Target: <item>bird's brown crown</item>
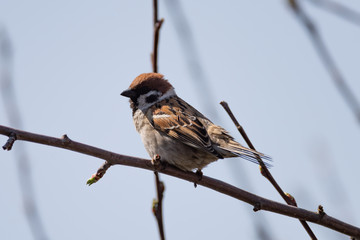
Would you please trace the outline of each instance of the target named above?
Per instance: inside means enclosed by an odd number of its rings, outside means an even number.
[[[136,77],[133,81],[130,86],[130,90],[131,89],[135,90],[144,87],[146,87],[150,89],[157,90],[163,93],[167,92],[170,89],[174,87],[166,80],[162,74],[156,73],[143,73]]]

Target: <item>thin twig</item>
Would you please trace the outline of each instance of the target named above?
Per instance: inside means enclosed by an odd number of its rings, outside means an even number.
[[[358,26],[360,26],[360,13],[354,10],[339,3],[333,1],[327,0],[307,0],[317,6],[322,8],[328,11],[333,13],[338,16]]]
[[[207,76],[202,64],[201,64],[199,52],[191,26],[187,18],[182,6],[182,1],[178,0],[168,0],[164,1],[165,5],[169,12],[169,16],[172,20],[177,36],[181,50],[185,59],[185,63],[190,74],[192,80],[197,89],[197,93],[199,100],[202,104],[206,112],[211,115],[213,120],[216,121],[219,117],[219,113],[214,109],[215,104],[214,104],[215,97],[213,92],[208,82],[209,77]]]
[[[160,182],[158,171],[154,171],[156,187],[157,195],[157,199],[153,201],[153,212],[157,220],[160,236],[161,239],[164,240],[165,238],[163,223],[162,210],[162,205],[163,193],[165,189],[164,184],[161,180]]]
[[[281,188],[273,177],[261,158],[257,155],[257,159],[258,161],[260,166],[261,174],[270,181],[270,182],[278,192],[288,205],[297,206],[295,199],[289,194],[286,194]],[[228,114],[232,120],[249,147],[255,151],[257,151],[248,137],[244,129],[239,123],[233,114],[227,103],[223,101],[219,104],[221,104]],[[304,228],[312,239],[317,239],[315,235],[312,231],[308,224],[304,221],[300,220],[301,223]]]
[[[16,140],[16,136],[13,134],[11,135],[10,135],[7,141],[2,148],[3,148],[3,150],[11,151],[10,150],[12,149],[13,145]]]
[[[331,76],[337,88],[344,99],[348,106],[353,112],[360,125],[360,104],[351,89],[346,82],[345,79],[336,65],[324,43],[320,34],[315,24],[314,23],[300,5],[297,0],[288,0],[289,5],[304,27],[307,31],[314,45],[316,50],[322,61],[326,69]]]
[[[162,19],[158,20],[158,5],[157,0],[153,0],[153,17],[154,35],[153,48],[153,52],[151,53],[151,57],[153,72],[158,72],[158,65],[157,67],[158,61],[157,62],[158,57],[158,51],[159,33],[160,29],[164,21],[164,19]]]
[[[105,162],[99,169],[98,169],[96,173],[92,175],[90,179],[88,179],[87,184],[88,185],[90,186],[91,185],[95,183],[101,179],[104,175],[108,169],[109,168],[113,165],[106,161]]]
[[[120,165],[136,167],[165,174],[188,181],[192,184],[198,180],[198,175],[192,172],[186,172],[169,165],[163,168],[157,168],[152,164],[150,160],[129,156],[119,154],[74,141],[70,141],[64,142],[64,139],[51,137],[19,130],[0,125],[0,135],[4,135],[8,137],[12,134],[16,135],[17,141],[25,141],[37,143],[65,149],[95,157],[105,160],[112,165]],[[258,196],[226,183],[203,175],[201,182],[200,180],[198,184],[224,194],[245,202],[262,210],[268,211],[295,218],[315,223],[353,237],[360,238],[360,228],[341,221],[326,214],[321,217],[318,213],[280,203]]]
[[[164,184],[160,179],[158,172],[159,171],[154,171],[155,176],[155,180],[157,195],[157,199],[153,201],[153,212],[157,220],[160,237],[161,240],[165,240],[164,228],[163,224],[162,203],[164,189]],[[158,71],[158,53],[159,35],[160,29],[164,20],[164,19],[159,20],[158,17],[158,4],[157,0],[153,0],[153,26],[154,30],[153,43],[153,53],[152,51],[151,57],[153,72],[157,73]],[[160,158],[162,156],[156,156]],[[154,161],[156,160],[155,158]]]
[[[44,240],[48,239],[45,227],[42,221],[38,206],[36,200],[34,186],[31,173],[31,166],[29,154],[26,150],[25,146],[19,146],[16,152],[15,158],[19,180],[23,205],[26,219],[34,239],[39,240]],[[12,58],[13,54],[10,40],[5,29],[4,28],[0,30],[0,91],[3,98],[5,108],[9,122],[13,126],[21,128],[23,124],[22,124],[20,111],[17,104],[17,100],[15,96],[15,92],[12,74]],[[15,135],[11,137],[2,148],[10,151],[16,139]]]

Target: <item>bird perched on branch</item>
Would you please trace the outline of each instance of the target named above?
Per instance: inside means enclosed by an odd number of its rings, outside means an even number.
[[[135,126],[140,135],[144,145],[150,157],[160,156],[161,160],[177,167],[185,171],[191,171],[195,169],[199,171],[210,163],[220,159],[234,157],[240,157],[253,162],[257,162],[257,156],[267,159],[270,158],[263,154],[242,146],[242,145],[234,140],[225,129],[213,123],[202,114],[189,104],[177,96],[173,86],[166,80],[162,74],[154,73],[144,73],[135,78],[128,89],[122,92],[121,95],[130,98],[130,105]]]

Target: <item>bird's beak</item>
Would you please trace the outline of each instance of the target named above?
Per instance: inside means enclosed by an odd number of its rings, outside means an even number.
[[[132,91],[134,90],[128,89],[124,91],[121,93],[121,95],[129,98],[133,98],[136,97],[136,92]]]

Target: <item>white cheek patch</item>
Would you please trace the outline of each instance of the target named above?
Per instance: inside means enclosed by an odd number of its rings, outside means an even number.
[[[175,91],[172,87],[172,89],[169,89],[164,95],[159,98],[159,101],[161,101],[167,98],[169,98],[176,95]]]
[[[173,96],[176,95],[174,89],[169,89],[165,94],[161,96],[161,94],[159,91],[153,90],[152,90],[145,94],[139,96],[137,100],[138,106],[139,109],[143,111],[147,110],[150,107],[156,103],[161,101],[165,99]],[[152,95],[156,95],[159,96],[158,100],[154,102],[149,102],[148,103],[146,99]]]
[[[147,93],[139,96],[137,100],[138,104],[138,108],[142,110],[144,110],[148,108],[154,104],[155,103],[157,102],[152,102],[148,103],[146,99],[152,95],[156,95],[159,96],[161,95],[160,92],[153,90],[152,90]]]

